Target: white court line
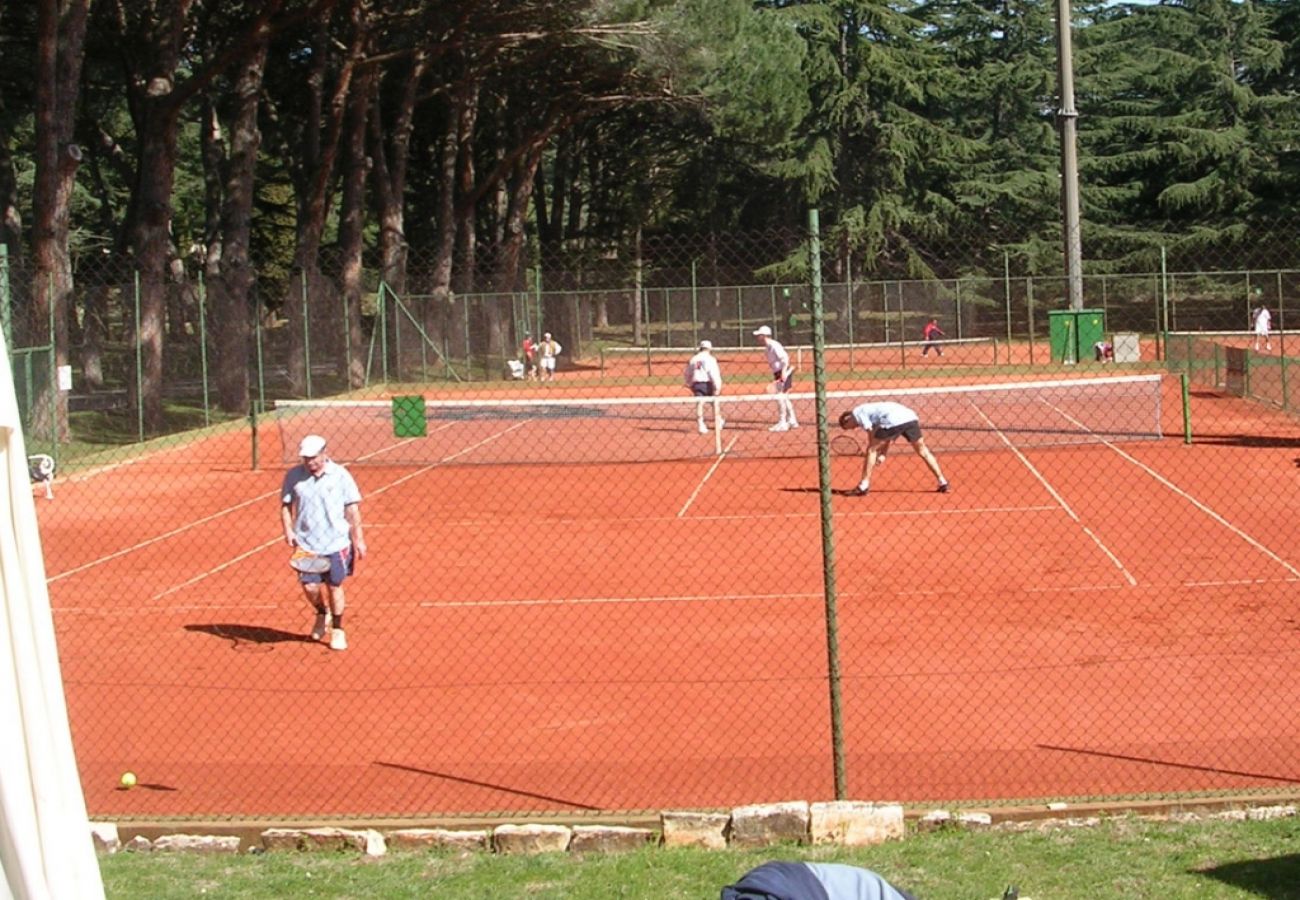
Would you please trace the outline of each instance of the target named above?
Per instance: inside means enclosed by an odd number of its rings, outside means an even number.
[[[278,490],[259,495],[249,500],[227,508],[159,535],[153,537],[76,567],[47,578],[47,583],[52,583],[104,563],[121,557],[213,521],[230,513],[280,494]]]
[[[864,509],[854,512],[836,513],[847,518],[958,516],[1002,514],[1018,515],[1029,512],[1059,511],[1059,506],[1051,504],[1021,506],[1001,506],[907,510],[876,511]],[[714,514],[691,516],[692,522],[709,522],[818,519],[821,512],[793,513],[765,513],[748,514]],[[440,520],[441,524],[448,527],[500,526],[513,527],[518,520],[504,520],[497,516],[490,517],[449,519]],[[675,521],[681,516],[628,516],[599,519],[601,525],[652,524]],[[427,525],[418,525],[407,522],[395,523],[366,521],[366,530],[393,528],[417,528],[427,531]],[[587,522],[591,520],[578,516],[566,516],[551,520],[557,523]]]
[[[174,593],[181,591],[205,579],[237,564],[277,544],[283,543],[283,536],[266,542],[262,544],[185,581],[150,597],[150,601],[155,601]]]
[[[739,436],[732,439],[694,489],[684,505],[678,513],[677,518],[683,518],[705,485],[722,463],[728,453],[737,441]]]
[[[1294,576],[1300,577],[1300,570],[1275,553],[1263,544],[1205,504],[1174,484],[1162,475],[1116,446],[1108,444],[1111,450],[1146,472],[1160,483],[1187,501],[1270,559],[1284,568]]]
[[[525,425],[527,421],[521,421],[468,447],[408,474],[380,488],[370,491],[370,496],[375,496],[428,472],[446,463],[482,447],[513,431]]]
[[[1197,508],[1269,558],[1283,567],[1294,576],[1300,577],[1300,571],[1260,542],[1230,522],[1224,517],[1173,483],[1156,471],[1121,449],[1113,441],[1103,440],[1100,442],[1124,459],[1143,470],[1154,479]],[[1087,430],[1078,420],[1058,408],[1054,407],[1061,416],[1082,429]]]
[[[1124,576],[1131,586],[1136,586],[1138,582],[1120,560],[1080,518],[1077,514],[1034,465],[1028,459],[1006,436],[979,407],[972,404],[977,414],[985,421],[998,437],[1016,456],[1029,471],[1033,474],[1067,514],[1109,559]]]
[[[567,598],[555,599],[525,599],[470,601],[421,601],[416,605],[421,608],[450,608],[575,606],[598,605],[618,605],[652,603],[713,602],[744,602],[774,600],[822,600],[823,593],[813,593],[698,595],[614,597]]]
[[[717,602],[748,602],[789,599],[822,602],[824,594],[820,593],[733,595],[639,596],[620,598],[600,597],[544,600],[540,599],[465,601],[425,601],[366,599],[366,610],[409,610],[413,607],[433,609],[472,609],[477,607],[621,605],[649,603]],[[1254,586],[1273,584],[1290,585],[1300,583],[1300,579],[1290,578],[1226,581],[1145,583],[1143,587],[1161,590]],[[57,607],[55,614],[84,614],[106,617],[158,612],[154,605],[105,605]],[[1005,589],[1014,594],[1070,594],[1107,592],[1123,586],[1117,583],[1059,586],[1017,586]],[[232,610],[279,609],[284,603],[207,602],[166,607],[168,612]],[[906,590],[897,593],[899,597],[938,597],[961,593],[961,588]],[[841,599],[877,597],[873,591],[841,590],[837,593]]]
[[[208,523],[233,512],[279,494],[278,489],[260,495],[187,524],[47,578],[47,583],[51,583],[129,554],[183,533],[191,529]],[[234,557],[167,590],[153,596],[150,600],[156,600],[200,582],[280,542],[283,538],[276,538]],[[370,497],[378,494],[486,444],[525,424],[519,423],[501,432],[380,488],[370,491]],[[383,451],[359,458],[367,459]]]

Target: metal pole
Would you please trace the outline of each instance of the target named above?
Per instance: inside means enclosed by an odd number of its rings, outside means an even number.
[[[137,394],[136,403],[138,442],[144,441],[143,405],[142,352],[140,336],[140,278],[138,268],[133,271],[134,301],[134,333],[136,368],[135,377]]]
[[[1012,322],[1012,304],[1009,269],[1009,253],[1004,250],[1004,284],[1005,318],[1007,341],[1008,365],[1012,362],[1013,331]]]
[[[1063,218],[1065,267],[1070,309],[1083,309],[1082,258],[1080,227],[1080,212],[1076,131],[1078,113],[1075,107],[1071,36],[1071,14],[1069,0],[1057,0],[1058,75],[1061,105],[1057,112],[1061,135],[1061,197]]]
[[[303,316],[303,346],[305,377],[304,385],[306,397],[312,399],[312,384],[310,338],[310,318],[309,301],[306,274],[304,269],[300,274],[301,305]]]
[[[202,272],[200,272],[198,290],[199,318],[199,334],[201,357],[202,391],[205,426],[210,424],[210,397],[208,373],[207,347],[206,343],[205,284]]]
[[[819,217],[817,209],[809,211],[810,248],[809,259],[812,288],[814,375],[818,445],[820,510],[823,553],[823,569],[829,698],[835,794],[837,800],[847,800],[846,768],[843,724],[841,710],[841,678],[838,643],[837,606],[831,479],[826,398],[825,342],[823,302],[820,267]]]

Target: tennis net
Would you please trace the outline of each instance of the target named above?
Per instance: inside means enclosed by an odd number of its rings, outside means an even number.
[[[543,464],[625,463],[709,458],[722,454],[744,458],[814,457],[817,453],[814,394],[790,394],[801,427],[782,432],[768,430],[780,417],[775,396],[763,392],[709,398],[704,402],[706,433],[700,433],[696,397],[665,398],[481,400],[290,400],[277,402],[274,412],[284,463],[295,462],[301,437],[313,433],[327,436],[332,458],[351,463],[388,465]],[[1160,439],[1162,378],[1158,374],[921,388],[829,392],[826,405],[833,424],[841,412],[871,400],[896,400],[916,410],[930,446],[943,451],[993,450],[1116,441]],[[416,428],[399,424],[394,412],[396,401],[408,405],[402,414],[409,418],[411,401],[419,401]],[[715,427],[719,414],[726,424]]]
[[[829,344],[824,347],[825,366],[832,371],[851,371],[871,369],[890,369],[915,365],[986,366],[999,364],[999,344],[995,337],[977,337],[931,341],[902,341],[871,343]],[[678,377],[696,348],[624,347],[603,347],[600,356],[600,369],[604,377],[637,376]],[[711,351],[722,367],[725,376],[768,374],[768,368],[762,347],[756,344],[748,346],[715,346]],[[793,365],[805,372],[811,372],[814,364],[813,347],[809,345],[785,346]]]

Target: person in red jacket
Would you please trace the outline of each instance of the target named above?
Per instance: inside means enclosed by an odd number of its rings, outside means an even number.
[[[937,322],[937,318],[931,317],[923,328],[923,344],[921,353],[923,357],[928,354],[929,350],[933,348],[939,356],[943,356],[943,349],[941,345],[938,341],[946,335],[940,328]]]

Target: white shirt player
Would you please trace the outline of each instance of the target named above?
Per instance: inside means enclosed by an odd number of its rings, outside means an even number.
[[[1257,334],[1264,335],[1268,333],[1271,327],[1271,313],[1266,307],[1259,307],[1255,313],[1254,320],[1255,330]]]
[[[706,347],[696,353],[688,362],[685,371],[685,380],[688,387],[698,383],[713,383],[713,395],[721,394],[722,384],[722,374],[717,360]]]
[[[774,376],[779,374],[783,376],[789,372],[790,361],[788,353],[780,342],[769,336],[765,343],[766,358],[770,369]]]
[[[872,431],[894,428],[918,420],[917,414],[909,408],[899,403],[891,401],[878,401],[859,405],[852,410],[853,416],[865,430]]]

